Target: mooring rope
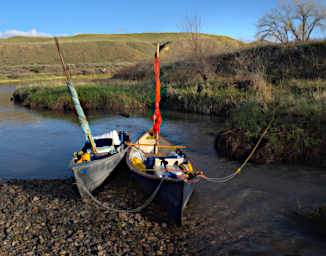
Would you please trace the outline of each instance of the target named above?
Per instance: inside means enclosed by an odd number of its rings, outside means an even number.
[[[153,201],[159,190],[163,182],[166,178],[166,176],[163,176],[160,182],[154,191],[148,199],[140,206],[136,208],[132,209],[118,209],[106,206],[102,202],[95,198],[92,194],[82,182],[81,186],[80,186],[89,197],[98,205],[110,211],[117,212],[134,213],[139,212],[145,208]]]
[[[196,175],[204,179],[209,182],[220,183],[225,183],[231,180],[240,173],[245,166],[252,157],[269,129],[270,129],[271,125],[274,120],[274,115],[271,121],[270,121],[253,149],[249,155],[240,167],[233,173],[229,175],[224,177],[218,178],[207,177],[203,172],[196,168],[198,170]],[[168,176],[163,176],[160,182],[154,191],[148,199],[140,206],[136,208],[132,209],[118,209],[106,206],[102,202],[95,198],[92,194],[82,182],[81,186],[80,186],[89,197],[98,205],[110,211],[116,212],[120,212],[133,213],[139,212],[145,208],[153,201],[159,190],[163,182],[167,177]],[[187,182],[189,181],[185,180],[183,181]],[[194,166],[195,165],[193,161],[192,161]]]
[[[201,171],[197,171],[199,172],[199,176],[206,180],[206,181],[218,183],[224,183],[229,181],[239,174],[247,163],[251,159],[259,145],[269,129],[270,129],[272,123],[274,120],[275,116],[273,113],[273,117],[271,120],[268,124],[255,146],[247,158],[239,168],[233,173],[225,177],[219,178],[214,178],[208,177]]]

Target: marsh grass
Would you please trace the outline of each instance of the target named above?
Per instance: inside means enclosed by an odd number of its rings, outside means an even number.
[[[141,111],[147,108],[152,103],[151,90],[149,85],[142,85],[131,82],[127,82],[115,81],[104,85],[90,84],[80,84],[75,85],[78,94],[82,105],[86,111],[92,109],[111,109],[112,111],[131,110],[136,110]],[[34,109],[46,109],[64,111],[71,111],[73,108],[69,94],[65,85],[47,85],[36,85],[18,88],[13,95],[16,103],[21,103],[25,106]],[[98,83],[103,83],[103,81],[98,81]]]
[[[303,163],[320,166],[325,166],[326,162],[323,156],[326,149],[326,108],[324,99],[325,95],[326,81],[318,79],[314,80],[293,80],[284,81],[278,85],[267,85],[269,91],[267,95],[273,95],[266,101],[266,92],[263,93],[265,99],[259,96],[260,92],[253,88],[251,92],[247,93],[246,100],[239,104],[234,104],[224,125],[224,129],[219,135],[227,137],[227,142],[231,151],[225,152],[226,148],[220,144],[220,151],[224,150],[223,154],[235,159],[243,159],[254,146],[270,120],[273,120],[272,126],[265,136],[262,144],[256,154],[253,160],[259,162],[282,162]]]

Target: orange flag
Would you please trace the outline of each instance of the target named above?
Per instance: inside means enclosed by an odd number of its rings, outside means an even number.
[[[157,53],[155,57],[154,67],[155,85],[156,83],[155,92],[155,111],[153,116],[152,117],[154,121],[153,128],[153,133],[156,135],[158,135],[160,131],[160,124],[162,123],[162,119],[159,107],[160,99],[160,91],[161,85],[159,77],[160,73],[160,65],[158,53]]]

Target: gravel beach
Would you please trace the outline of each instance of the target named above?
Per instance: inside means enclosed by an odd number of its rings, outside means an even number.
[[[201,192],[195,191],[184,214],[182,227],[177,227],[167,214],[166,210],[155,202],[138,214],[109,212],[94,205],[92,201],[82,201],[73,178],[45,180],[9,180],[0,185],[0,256],[9,255],[218,255],[222,256],[237,255],[254,256],[277,255],[325,255],[326,247],[322,238],[308,228],[303,230],[303,223],[297,223],[289,214],[288,199],[284,200],[286,193],[273,186],[274,192],[266,192],[271,189],[264,183],[264,190],[257,185],[256,188],[250,188],[246,179],[251,179],[255,184],[260,184],[254,179],[259,171],[259,168],[252,168],[245,176],[225,185],[208,186],[202,182],[198,187]],[[144,194],[127,172],[123,169],[113,173],[105,184],[92,194],[109,206],[115,208],[134,208],[141,205],[149,196]],[[324,191],[322,185],[318,191]],[[274,179],[270,176],[269,183]],[[281,183],[280,188],[286,186]],[[317,190],[310,193],[316,194]],[[208,199],[203,199],[203,195]]]
[[[154,202],[140,214],[118,213],[105,211],[97,207],[90,201],[82,201],[74,184],[74,178],[68,179],[46,180],[11,180],[0,185],[0,255],[145,255],[190,255],[195,252],[191,245],[191,233],[200,231],[200,218],[185,218],[183,227],[178,227],[170,220],[165,210]],[[129,208],[138,206],[148,197],[137,188],[134,188],[135,184],[131,184],[132,180],[125,177],[121,185],[120,179],[114,175],[110,180],[94,193],[97,197],[111,207],[119,208]]]

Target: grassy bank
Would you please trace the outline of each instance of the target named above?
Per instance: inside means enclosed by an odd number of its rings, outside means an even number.
[[[37,82],[42,82],[60,80],[64,79],[61,65],[57,64],[58,65],[27,65],[9,66],[5,66],[1,67],[0,76],[0,84],[11,84],[16,83],[25,84],[29,84]],[[102,79],[111,77],[116,71],[126,66],[130,65],[132,64],[127,62],[125,63],[120,63],[108,64],[104,63],[86,64],[70,64],[69,67],[70,72],[74,78],[74,80],[87,80]]]
[[[55,76],[51,75],[47,76],[45,75],[41,75],[43,76],[34,76],[20,77],[7,79],[5,78],[0,78],[0,85],[3,84],[30,84],[28,85],[37,84],[44,84],[48,82],[52,84],[55,82],[59,83],[63,83],[61,82],[66,78],[63,76]],[[90,75],[78,75],[74,76],[74,80],[83,81],[101,80],[106,79],[109,77],[107,74],[92,74]]]
[[[95,80],[82,83],[79,82],[74,83],[80,99],[81,104],[85,111],[90,110],[102,109],[103,110],[111,110],[112,112],[125,111],[145,111],[151,103],[151,94],[152,90],[149,85],[142,85],[132,82],[111,81],[102,86],[103,80]],[[16,90],[13,95],[14,102],[22,105],[28,108],[35,109],[45,109],[57,111],[73,111],[73,105],[65,84],[53,85],[45,85],[37,85],[21,87]]]

